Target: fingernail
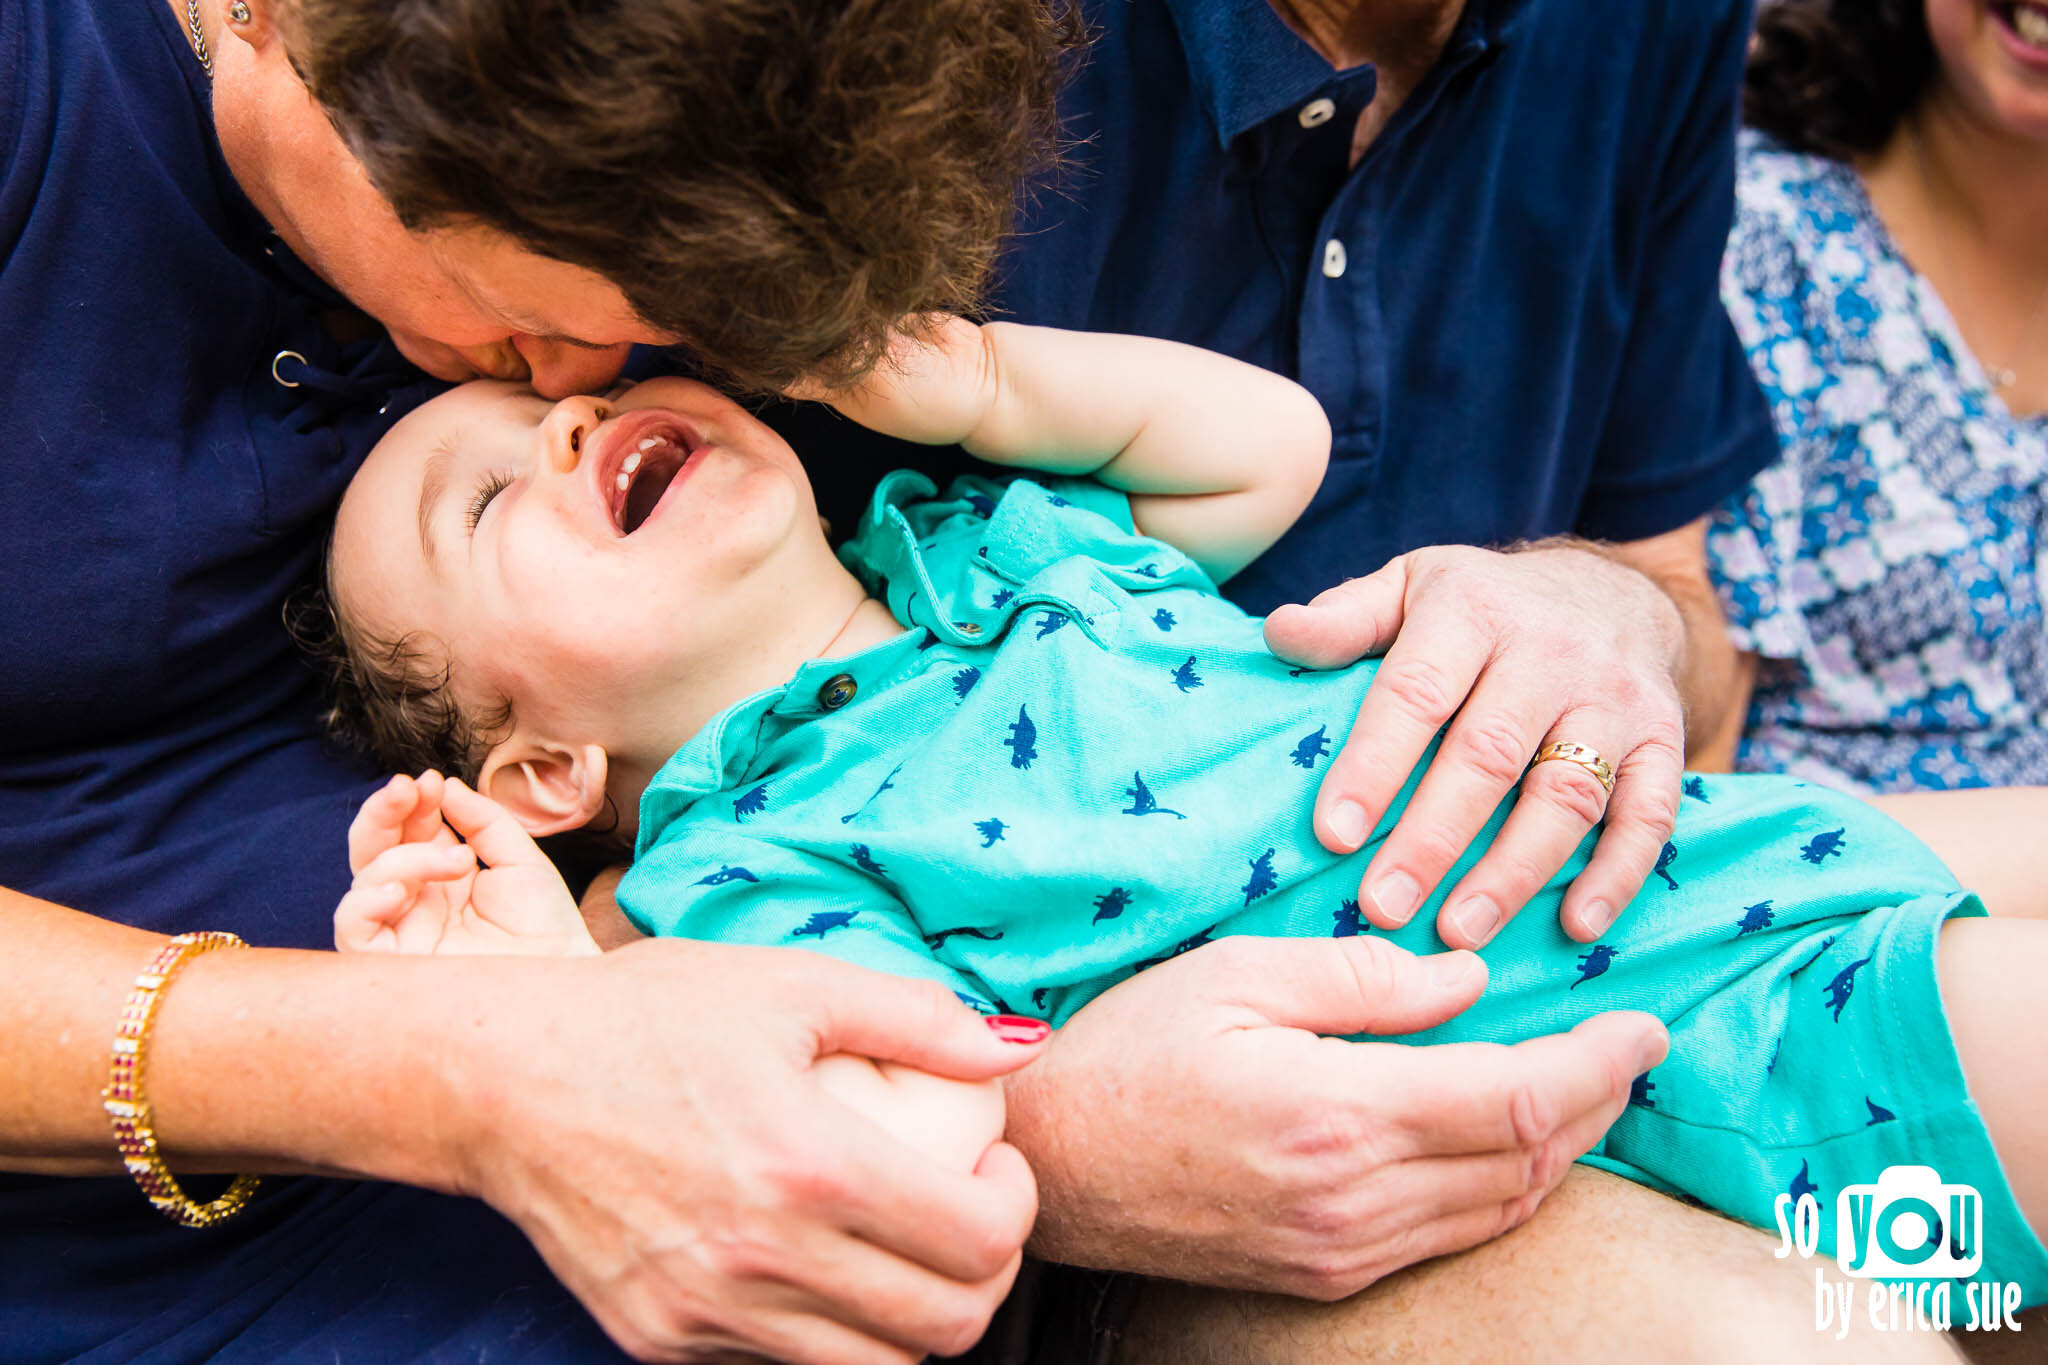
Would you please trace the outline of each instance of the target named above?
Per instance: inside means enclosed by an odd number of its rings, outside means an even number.
[[[1046,1038],[1051,1030],[1049,1024],[1041,1020],[1015,1015],[986,1015],[984,1022],[1002,1041],[1023,1045],[1035,1044]]]
[[[1420,888],[1415,879],[1405,872],[1397,871],[1384,876],[1376,883],[1369,894],[1380,914],[1398,927],[1407,923],[1414,913],[1420,899]]]
[[[1669,1051],[1668,1033],[1660,1027],[1651,1032],[1645,1039],[1639,1053],[1637,1068],[1637,1074],[1645,1073],[1664,1061]]]
[[[1487,896],[1474,896],[1450,910],[1447,917],[1451,927],[1474,946],[1483,946],[1492,936],[1502,920],[1498,906]]]
[[[1358,802],[1347,799],[1336,803],[1329,812],[1327,823],[1331,836],[1349,852],[1363,845],[1368,832],[1365,809]]]
[[[1613,924],[1617,913],[1615,909],[1603,901],[1595,900],[1587,903],[1582,909],[1581,917],[1588,939],[1598,939]]]

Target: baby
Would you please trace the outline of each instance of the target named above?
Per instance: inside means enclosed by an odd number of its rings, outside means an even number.
[[[1329,432],[1312,398],[1277,376],[1171,343],[955,321],[901,350],[885,374],[840,405],[878,429],[1049,472],[1047,478],[963,479],[942,495],[918,474],[890,475],[840,554],[827,547],[801,466],[783,441],[711,389],[675,379],[553,404],[504,385],[466,385],[407,417],[369,457],[341,507],[329,565],[351,723],[393,767],[453,771],[395,780],[366,804],[350,835],[357,883],[336,913],[340,947],[451,952],[596,952],[574,902],[530,837],[612,824],[636,841],[618,903],[645,933],[809,947],[949,988],[982,1010],[1061,1021],[1128,974],[1226,934],[1344,936],[1365,933],[1356,878],[1423,770],[1358,854],[1326,852],[1308,828],[1320,768],[1354,716],[1375,668],[1291,669],[1214,587],[1284,532],[1320,480]],[[1591,948],[1566,939],[1554,913],[1592,840],[1487,950],[1492,983],[1479,1004],[1414,1042],[1518,1041],[1621,1007],[1656,1012],[1673,1043],[1589,1161],[1770,1228],[1785,1196],[1827,1199],[1894,1166],[1928,1166],[1983,1193],[1984,1272],[2048,1299],[2048,1260],[2028,1221],[2048,1217],[2048,1109],[2027,1081],[2029,1037],[2048,1017],[2028,974],[2048,964],[2048,924],[1993,920],[1919,841],[1869,806],[1782,778],[1692,778],[1656,876],[1612,934]],[[853,1107],[965,1163],[1001,1129],[995,1092],[849,1062],[834,1082]],[[1431,914],[1388,936],[1426,952]],[[1447,887],[1509,818],[1508,800]]]

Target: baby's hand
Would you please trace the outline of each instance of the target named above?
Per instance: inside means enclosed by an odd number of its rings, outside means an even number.
[[[349,831],[350,859],[356,879],[334,915],[336,944],[339,950],[453,954],[581,955],[598,951],[564,883],[551,863],[504,808],[460,782],[430,771],[416,780],[400,774],[365,802]]]
[[[847,417],[883,434],[925,444],[947,444],[966,441],[994,404],[998,386],[996,365],[980,327],[959,317],[938,315],[908,319],[875,371],[853,388],[834,391],[803,382],[787,391],[791,397],[828,403]]]
[[[952,1169],[971,1173],[988,1149],[1001,1139],[1006,1117],[1001,1081],[968,1082],[941,1077],[899,1064],[847,1054],[829,1054],[816,1060],[812,1072],[827,1093],[913,1149]]]

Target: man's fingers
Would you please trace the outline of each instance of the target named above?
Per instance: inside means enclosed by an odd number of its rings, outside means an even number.
[[[1605,824],[1588,865],[1567,891],[1559,914],[1567,934],[1584,943],[1598,938],[1647,884],[1675,827],[1683,777],[1683,757],[1676,745],[1652,740],[1636,747],[1618,766],[1615,792],[1607,808]]]
[[[1634,1078],[1662,1061],[1668,1049],[1668,1034],[1652,1015],[1617,1010],[1588,1020],[1570,1031],[1513,1045],[1453,1044],[1375,1059],[1389,1131],[1399,1137],[1396,1157],[1472,1153],[1533,1148],[1591,1114],[1609,1110],[1618,1115]]]
[[[532,838],[505,807],[479,793],[458,779],[449,779],[443,788],[441,810],[447,821],[467,842],[478,858],[488,866],[499,867],[524,863],[547,863],[546,858]]]
[[[1296,664],[1318,669],[1339,668],[1389,648],[1404,619],[1404,598],[1407,586],[1407,560],[1404,556],[1363,577],[1346,581],[1319,594],[1308,603],[1280,605],[1267,618],[1264,629],[1267,646],[1276,656]]]
[[[1418,622],[1393,645],[1370,683],[1349,736],[1331,763],[1319,790],[1312,821],[1319,841],[1333,852],[1349,852],[1360,848],[1411,777],[1438,732],[1465,701],[1489,659],[1481,632],[1432,628]],[[1384,929],[1405,924],[1429,892],[1411,869],[1382,867],[1382,875],[1367,880],[1361,904],[1369,919]],[[1453,861],[1464,844],[1444,844]],[[1432,764],[1431,779],[1444,765]]]
[[[1418,956],[1381,938],[1362,935],[1348,938],[1303,940],[1234,936],[1205,946],[1152,970],[1161,973],[1184,973],[1201,978],[1196,989],[1208,998],[1239,1007],[1254,1017],[1254,1021],[1329,1035],[1409,1033],[1441,1024],[1469,1007],[1483,991],[1488,974],[1482,960],[1467,952]]]
[[[835,1159],[810,1176],[812,1184],[822,1184],[841,1226],[869,1243],[948,1279],[975,1284],[999,1273],[1028,1235],[1037,1211],[1036,1181],[1020,1154],[1005,1144],[995,1145],[972,1174],[938,1168],[931,1159],[847,1109],[834,1129],[841,1145]]]

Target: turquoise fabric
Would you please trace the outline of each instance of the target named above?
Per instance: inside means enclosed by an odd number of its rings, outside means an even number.
[[[1098,993],[1144,968],[1224,934],[1343,937],[1370,932],[1353,898],[1367,857],[1402,811],[1427,758],[1361,853],[1333,856],[1314,840],[1308,818],[1314,794],[1376,670],[1372,661],[1333,671],[1294,669],[1265,650],[1259,621],[1229,604],[1184,554],[1134,532],[1126,498],[1089,481],[961,479],[941,498],[920,474],[887,478],[842,558],[908,627],[901,637],[850,658],[807,663],[790,683],[725,710],[659,773],[643,799],[637,860],[617,893],[629,916],[648,933],[811,948],[880,969],[942,982],[976,1007],[1064,1021]],[[1646,1009],[1672,1026],[1671,1058],[1639,1081],[1631,1105],[1590,1160],[1768,1228],[1777,1194],[1813,1190],[1827,1209],[1840,1186],[1873,1182],[1887,1165],[1928,1165],[1985,1193],[1987,1235],[2002,1277],[2022,1281],[2031,1303],[2048,1297],[2048,1259],[2019,1216],[1950,1044],[1934,973],[1934,938],[1947,916],[1983,913],[1932,854],[1889,819],[1854,799],[1783,777],[1692,777],[1657,873],[1610,935],[1592,948],[1569,941],[1557,924],[1559,902],[1592,839],[1487,949],[1491,985],[1474,1009],[1412,1042],[1512,1041],[1561,1030],[1610,1008]],[[1440,949],[1431,925],[1441,891],[1394,940],[1420,953]],[[1509,799],[1444,886],[1477,859],[1513,808]]]

